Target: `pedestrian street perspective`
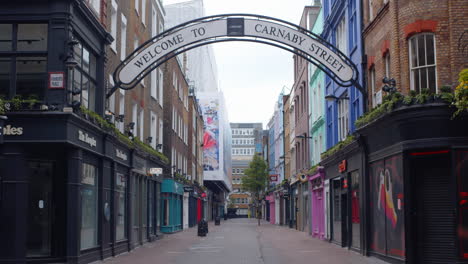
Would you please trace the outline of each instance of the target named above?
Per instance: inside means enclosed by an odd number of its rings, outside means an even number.
[[[468,262],[468,5],[466,0],[296,0],[292,1],[156,0],[17,0],[0,2],[0,264],[51,263],[287,263],[456,264]]]

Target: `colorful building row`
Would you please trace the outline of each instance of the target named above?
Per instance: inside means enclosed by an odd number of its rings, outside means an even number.
[[[194,226],[202,219],[211,220],[225,211],[225,197],[230,188],[230,164],[222,162],[230,159],[230,130],[224,103],[218,94],[211,96],[198,96],[197,91],[206,87],[196,87],[187,76],[189,66],[183,57],[176,57],[161,65],[145,77],[131,90],[117,89],[113,94],[109,93],[114,85],[113,73],[117,66],[143,43],[163,32],[168,15],[160,0],[106,0],[27,1],[3,3],[0,12],[0,113],[7,116],[0,143],[0,262],[5,263],[88,263],[118,255],[177,231]],[[214,110],[203,103],[211,98],[220,101],[219,119],[213,117]],[[219,138],[209,138],[216,132]],[[213,125],[213,120],[220,123],[217,127]],[[211,159],[217,151],[217,160]],[[218,170],[214,171],[214,164],[218,164]]]
[[[406,1],[390,0],[338,1],[324,0],[305,7],[301,22],[303,27],[322,37],[351,59],[359,70],[359,86],[341,87],[315,66],[295,56],[295,82],[290,94],[284,96],[284,122],[285,156],[285,181],[277,184],[265,197],[265,218],[273,224],[281,224],[273,214],[278,197],[285,197],[288,204],[284,225],[308,232],[312,237],[333,243],[349,249],[393,263],[467,263],[466,245],[467,235],[465,180],[468,176],[468,109],[454,107],[453,94],[467,88],[459,84],[459,73],[468,68],[466,45],[467,11],[462,1]],[[275,148],[274,142],[268,142],[267,152]]]

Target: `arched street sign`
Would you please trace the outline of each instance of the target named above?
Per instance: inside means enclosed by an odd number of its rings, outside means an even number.
[[[358,82],[358,72],[356,67],[349,58],[342,53],[335,47],[317,35],[297,25],[281,20],[264,16],[248,14],[227,14],[200,18],[181,24],[166,31],[145,42],[125,59],[117,68],[113,75],[115,86],[108,93],[108,98],[117,88],[132,89],[143,78],[160,65],[171,58],[188,50],[201,46],[219,42],[232,41],[247,41],[261,43],[284,49],[304,58],[322,70],[341,86],[346,86],[356,85],[359,90],[363,91]]]

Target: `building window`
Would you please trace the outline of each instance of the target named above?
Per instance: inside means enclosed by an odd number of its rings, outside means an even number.
[[[126,225],[126,209],[127,205],[126,194],[126,182],[127,180],[125,175],[121,173],[116,173],[116,177],[115,181],[116,185],[115,187],[116,193],[116,200],[115,198],[116,204],[117,213],[116,220],[116,241],[122,240],[127,238]]]
[[[81,190],[81,235],[80,248],[81,250],[90,248],[94,247],[98,245],[97,237],[98,233],[98,209],[97,176],[97,167],[91,164],[83,163],[82,167]]]
[[[101,13],[101,0],[88,0],[89,5],[92,7],[97,14],[98,16],[99,17]]]
[[[348,123],[349,113],[349,100],[348,100],[343,99],[338,101],[338,137],[339,141],[343,140],[347,137],[349,128]],[[348,97],[346,93],[344,96],[343,94],[343,98]]]
[[[127,21],[126,17],[122,14],[121,19],[121,55],[120,57],[122,61],[126,58],[126,48],[127,26]]]
[[[162,146],[163,144],[163,121],[161,117],[159,120],[159,130],[158,143]],[[159,150],[161,152],[163,152],[163,148],[161,147]]]
[[[338,25],[336,29],[336,46],[340,51],[346,55],[347,53],[347,41],[346,26],[346,22],[345,17],[343,17]]]
[[[158,125],[157,120],[157,116],[151,110],[151,124],[150,129],[151,143],[150,143],[153,148],[156,148],[157,140],[156,140]]]
[[[73,73],[73,90],[82,92],[73,96],[73,100],[80,101],[81,105],[93,111],[95,110],[95,101],[97,81],[96,80],[96,69],[97,65],[96,57],[85,47],[80,44],[76,44],[74,48],[74,56],[78,63],[78,65],[74,68]]]
[[[119,93],[119,114],[120,116],[124,116],[125,112],[125,90],[119,89],[121,91],[117,92]],[[118,126],[120,132],[123,133],[124,133],[124,123],[125,122],[121,121]]]
[[[146,23],[146,0],[141,0],[142,2],[142,7],[141,12],[142,12],[141,16],[142,24],[145,25]]]
[[[48,24],[0,24],[0,52],[2,52],[2,57],[0,57],[0,96],[6,98],[12,98],[17,95],[25,99],[32,98],[43,100],[47,82],[47,56]],[[16,78],[11,77],[16,76]]]
[[[368,2],[369,16],[369,21],[370,21],[374,18],[373,9],[373,0],[369,0]]]
[[[140,0],[135,0],[134,4],[135,2],[135,9],[137,14],[139,14],[140,10]]]
[[[390,77],[390,53],[388,52],[386,52],[383,59],[384,59],[384,63],[385,77]]]
[[[423,88],[428,88],[433,93],[437,93],[437,83],[435,54],[436,52],[434,34],[430,33],[426,33],[422,34],[419,34],[409,39],[410,72],[411,90],[415,90],[419,93]]]
[[[118,6],[115,0],[112,0],[111,9],[111,25],[110,32],[114,40],[111,44],[110,46],[114,52],[118,51],[116,49],[117,29],[117,14]]]
[[[375,85],[376,87],[375,78],[375,68],[373,65],[369,71],[369,85],[371,89],[372,97],[372,107],[374,107],[377,105],[376,100],[377,102],[376,96],[376,92]]]

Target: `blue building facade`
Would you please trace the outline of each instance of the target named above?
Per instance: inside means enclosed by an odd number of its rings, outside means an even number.
[[[324,26],[321,35],[326,40],[334,45],[343,53],[350,58],[357,68],[359,72],[359,84],[364,87],[363,67],[364,63],[363,55],[362,26],[361,1],[355,0],[323,0],[323,14]],[[326,101],[326,115],[327,137],[326,143],[327,149],[333,146],[343,140],[355,130],[354,121],[363,114],[364,106],[364,97],[356,87],[342,87],[332,81],[330,77],[325,76],[325,95],[335,95],[338,99],[334,101]]]
[[[325,91],[324,87],[325,79],[325,74],[317,67],[313,64],[309,63],[309,91],[309,125],[311,140],[309,151],[310,151],[310,163],[312,167],[320,162],[320,154],[326,150],[326,144],[325,105]],[[321,8],[313,26],[312,32],[318,35],[322,34],[323,26],[323,8]]]

